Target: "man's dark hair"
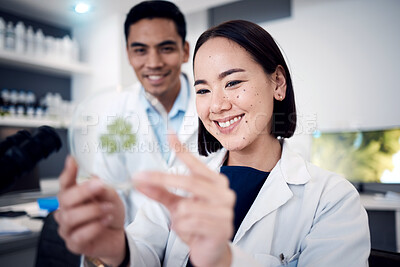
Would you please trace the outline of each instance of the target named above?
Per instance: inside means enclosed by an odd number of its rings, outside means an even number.
[[[157,0],[155,1],[144,1],[132,7],[127,16],[124,25],[124,30],[125,34],[126,42],[128,42],[129,30],[131,25],[134,24],[140,20],[143,19],[164,18],[172,20],[175,24],[177,32],[182,39],[182,43],[185,43],[186,33],[186,24],[184,16],[176,5],[167,1],[163,1]]]
[[[278,46],[270,34],[260,26],[251,22],[240,20],[232,20],[209,29],[202,34],[197,41],[194,52],[193,59],[193,65],[198,50],[204,43],[210,39],[217,37],[221,37],[226,38],[236,43],[245,49],[256,62],[261,65],[266,74],[270,75],[275,72],[278,66],[283,66],[287,87],[285,97],[282,101],[278,101],[274,98],[274,102],[271,133],[276,137],[289,138],[294,134],[297,119],[295,101],[291,77],[290,73],[284,58]],[[206,156],[211,153],[219,150],[222,146],[216,138],[208,132],[201,121],[199,121],[198,144],[198,150],[201,155]]]

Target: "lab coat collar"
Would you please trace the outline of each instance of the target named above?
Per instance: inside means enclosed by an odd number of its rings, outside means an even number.
[[[188,102],[187,109],[184,116],[180,129],[177,134],[179,139],[182,143],[187,143],[192,136],[197,133],[198,125],[198,118],[195,105],[195,94],[193,89],[191,86],[192,82],[185,73],[181,73],[180,78],[182,84],[186,84],[189,88]],[[138,114],[141,121],[141,125],[148,128],[149,123],[145,109],[143,105],[140,101],[139,95],[144,91],[141,91],[142,86],[139,82],[129,88],[133,92],[132,97],[130,100],[130,105],[127,106],[128,113],[134,114]],[[148,133],[147,138],[150,143],[156,140],[155,134],[152,129],[145,129]],[[168,161],[164,166],[172,166],[176,158],[175,152],[172,152]],[[197,152],[197,144],[186,144],[190,146],[189,149]],[[161,155],[158,155],[161,162],[164,162]],[[138,106],[142,106],[143,108],[138,108]]]
[[[305,162],[302,157],[291,150],[286,142],[283,142],[282,153],[281,158],[270,173],[254,202],[241,224],[234,238],[233,243],[239,242],[240,240],[253,225],[266,216],[272,213],[270,217],[272,226],[275,221],[275,211],[281,206],[285,204],[294,195],[287,184],[304,184],[308,182],[310,178],[310,175],[307,170]],[[266,228],[266,234],[270,235],[271,237],[270,241],[272,242],[273,231],[274,227]],[[271,244],[266,244],[269,250]]]
[[[193,89],[190,85],[192,84],[191,81],[186,74],[182,73],[181,76],[181,84],[186,83],[189,88],[188,103],[187,107],[178,135],[181,142],[186,143],[186,142],[193,134],[193,133],[197,132],[198,126],[198,117],[195,105],[195,94]]]

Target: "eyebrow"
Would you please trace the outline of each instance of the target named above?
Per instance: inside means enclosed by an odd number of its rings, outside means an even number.
[[[235,69],[230,69],[221,73],[218,75],[218,79],[221,80],[227,76],[232,74],[234,73],[241,72],[245,72],[245,70],[240,68],[233,68]],[[204,84],[208,83],[204,80],[196,80],[194,84],[194,86],[198,85],[199,84]]]
[[[174,41],[170,40],[166,40],[166,41],[161,42],[156,45],[158,47],[164,46],[167,45],[176,45],[178,44]],[[148,45],[143,43],[138,42],[134,42],[129,45],[131,47],[148,47]]]

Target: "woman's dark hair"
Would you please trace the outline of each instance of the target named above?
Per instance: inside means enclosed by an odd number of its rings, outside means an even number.
[[[278,101],[274,99],[272,126],[271,133],[276,137],[289,138],[294,134],[297,119],[294,94],[293,89],[292,82],[289,70],[282,54],[278,46],[270,34],[261,27],[254,23],[242,20],[232,20],[211,28],[204,32],[197,41],[194,52],[193,59],[193,65],[198,50],[207,40],[217,37],[221,37],[226,38],[236,43],[245,49],[256,62],[262,66],[266,74],[270,75],[275,72],[278,66],[282,66],[286,80],[287,87],[285,97],[283,101]],[[207,131],[200,119],[199,121],[198,142],[198,148],[200,155],[206,156],[211,153],[215,152],[222,148],[221,143]]]
[[[175,24],[178,33],[182,39],[182,43],[185,43],[186,37],[186,24],[184,16],[177,6],[171,2],[165,1],[144,1],[132,7],[127,16],[124,25],[124,30],[125,34],[126,42],[128,42],[129,30],[131,25],[134,24],[140,20],[143,19],[164,18],[172,20]]]

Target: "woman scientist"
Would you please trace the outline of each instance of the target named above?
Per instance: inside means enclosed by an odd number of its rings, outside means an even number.
[[[366,266],[370,250],[369,232],[366,212],[361,206],[358,193],[348,181],[337,175],[312,165],[291,150],[284,138],[292,137],[296,124],[296,115],[293,89],[289,71],[281,52],[271,36],[258,25],[244,21],[230,21],[210,29],[201,35],[196,45],[194,55],[194,72],[197,110],[201,122],[199,132],[199,152],[204,155],[211,153],[222,153],[226,156],[214,166],[205,166],[187,152],[174,135],[169,137],[170,145],[188,168],[188,174],[177,174],[150,172],[139,174],[134,181],[136,188],[151,199],[139,212],[135,220],[126,230],[123,226],[123,206],[114,190],[105,186],[95,179],[78,186],[75,181],[77,166],[71,158],[67,160],[65,169],[60,177],[61,187],[59,197],[60,209],[55,216],[60,226],[58,231],[71,251],[93,257],[113,266],[188,266],[280,266]]]

